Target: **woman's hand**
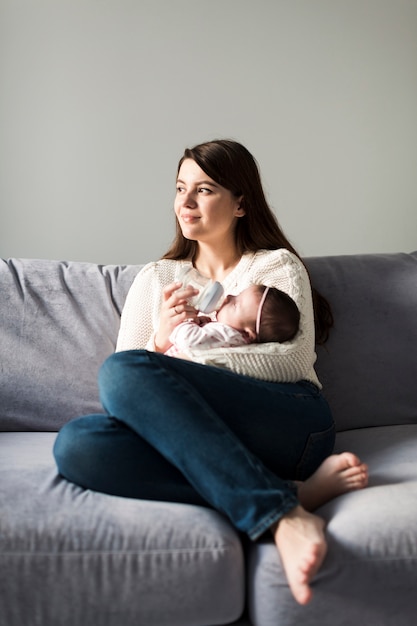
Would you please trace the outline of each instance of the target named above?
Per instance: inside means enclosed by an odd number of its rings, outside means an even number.
[[[190,286],[182,288],[182,282],[177,282],[171,284],[164,288],[163,292],[159,328],[154,338],[155,348],[156,352],[164,352],[172,345],[169,339],[170,334],[176,326],[187,319],[193,319],[197,317],[198,312],[195,308],[188,304],[187,300],[198,293],[198,290]]]

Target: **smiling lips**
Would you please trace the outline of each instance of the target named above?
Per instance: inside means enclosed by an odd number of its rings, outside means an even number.
[[[182,214],[181,217],[182,221],[186,223],[193,223],[193,222],[198,220],[199,218],[198,216],[191,214]]]

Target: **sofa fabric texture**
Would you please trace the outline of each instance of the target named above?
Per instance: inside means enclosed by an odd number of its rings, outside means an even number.
[[[4,368],[0,382],[1,412],[1,431],[57,431],[67,421],[75,416],[101,411],[97,390],[97,372],[100,363],[114,351],[122,307],[129,287],[140,267],[102,266],[91,264],[12,259],[0,262],[1,314],[0,355]]]
[[[242,612],[244,603],[244,571],[242,546],[235,532],[223,517],[207,508],[119,498],[86,490],[57,477],[51,450],[56,433],[7,433],[0,437],[0,499],[1,503],[0,542],[0,624],[7,626],[92,625],[158,624],[169,626],[230,622]]]
[[[417,410],[417,362],[415,349],[417,345],[417,253],[409,254],[385,254],[343,256],[311,259],[309,265],[312,281],[331,302],[335,318],[335,327],[326,346],[318,349],[317,371],[335,418],[337,430],[397,424],[415,423]]]
[[[355,255],[313,258],[306,260],[313,284],[332,302],[336,325],[326,346],[318,348],[317,371],[336,421],[338,451],[353,450],[370,466],[370,487],[334,499],[317,512],[326,519],[329,552],[313,585],[314,599],[306,608],[296,604],[289,591],[276,549],[269,535],[252,544],[241,537],[221,514],[204,507],[120,498],[85,490],[62,479],[57,474],[51,450],[58,430],[65,422],[81,414],[101,411],[97,387],[97,372],[104,359],[114,351],[124,298],[140,266],[101,266],[89,263],[26,259],[0,260],[0,626],[209,626],[231,624],[262,626],[347,626],[358,622],[373,626],[414,626],[417,616],[417,350],[417,253]]]

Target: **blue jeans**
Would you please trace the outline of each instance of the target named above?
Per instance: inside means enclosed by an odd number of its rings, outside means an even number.
[[[211,506],[227,515],[236,528],[256,539],[298,503],[294,480],[306,479],[332,451],[334,443],[334,423],[327,403],[315,385],[305,381],[295,384],[268,383],[218,368],[199,364],[143,350],[114,353],[104,362],[99,374],[100,396],[106,415],[91,415],[72,420],[63,427],[56,440],[54,452],[60,474],[69,480],[90,489],[116,495],[137,498],[171,501]]]

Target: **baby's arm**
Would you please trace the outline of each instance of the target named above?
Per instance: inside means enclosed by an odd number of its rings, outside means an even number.
[[[245,340],[240,332],[228,326],[214,322],[206,323],[205,321],[200,327],[200,317],[195,320],[188,320],[178,325],[170,335],[170,340],[175,346],[178,351],[188,355],[190,349],[198,351],[224,347],[239,346],[244,344]],[[203,318],[204,321],[210,318]]]

